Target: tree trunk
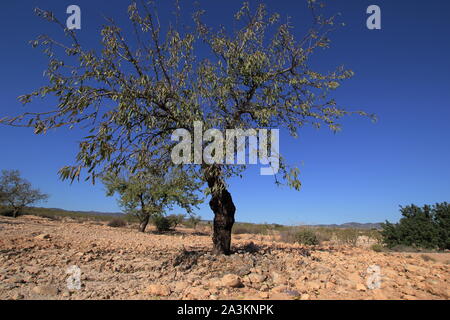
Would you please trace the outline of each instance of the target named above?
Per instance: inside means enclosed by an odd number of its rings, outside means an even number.
[[[150,215],[148,214],[146,214],[141,218],[139,228],[139,232],[145,232],[145,230],[149,222]]]
[[[215,175],[207,177],[208,187],[212,190],[212,197],[209,203],[210,207],[214,213],[213,238],[213,253],[218,255],[222,254],[229,255],[231,252],[231,231],[235,221],[234,217],[236,209],[232,200],[231,194],[226,189],[220,177]]]
[[[18,214],[20,210],[21,209],[14,208],[13,211],[13,218],[17,218]]]

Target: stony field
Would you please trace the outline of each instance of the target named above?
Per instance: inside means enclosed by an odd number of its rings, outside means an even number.
[[[97,222],[79,222],[69,219],[57,221],[35,216],[23,216],[16,219],[0,216],[0,299],[303,299],[450,299],[450,253],[406,253],[374,252],[370,248],[330,245],[311,247],[282,243],[265,236],[245,235],[234,236],[233,243],[235,254],[228,256],[214,256],[209,254],[212,246],[209,233],[181,228],[170,234],[156,234],[150,229],[145,235],[131,228],[113,228]],[[67,289],[68,269],[72,264],[81,268],[81,289]],[[370,267],[376,265],[380,267],[380,289],[369,289],[367,280],[374,277]]]

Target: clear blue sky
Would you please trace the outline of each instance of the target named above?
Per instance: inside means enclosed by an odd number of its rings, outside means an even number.
[[[329,10],[341,12],[347,26],[332,36],[332,48],[319,54],[314,62],[324,69],[343,64],[355,71],[356,76],[337,90],[336,97],[341,104],[353,109],[363,109],[378,116],[377,124],[360,117],[347,118],[340,133],[334,134],[326,129],[317,130],[309,128],[302,129],[298,140],[281,133],[280,148],[291,164],[300,166],[303,186],[300,192],[274,186],[272,177],[258,175],[259,167],[250,169],[244,178],[230,180],[230,189],[237,207],[237,221],[316,224],[325,223],[396,221],[400,217],[398,206],[414,203],[420,205],[450,200],[450,129],[450,40],[450,2],[442,0],[417,1],[397,0],[333,0]],[[0,85],[0,117],[25,110],[17,100],[18,95],[30,92],[46,82],[42,74],[46,67],[46,59],[39,49],[32,49],[27,42],[42,33],[55,34],[55,27],[32,15],[35,6],[53,11],[61,20],[66,20],[65,8],[71,4],[80,5],[82,13],[82,29],[78,32],[84,44],[95,46],[99,39],[98,32],[103,22],[102,14],[113,17],[120,24],[126,24],[126,8],[129,1],[47,1],[3,1],[0,8],[0,38],[2,42]],[[79,140],[83,135],[82,131],[62,129],[37,136],[29,129],[0,126],[0,169],[20,169],[22,175],[51,196],[45,206],[74,210],[119,211],[115,200],[105,196],[103,186],[83,182],[71,184],[58,180],[57,172],[62,166],[73,163]],[[225,24],[240,5],[241,1],[202,1],[208,12],[208,20]],[[270,10],[289,15],[294,26],[303,27],[307,16],[300,1],[266,1]],[[369,31],[366,27],[366,8],[372,4],[380,5],[382,12],[382,30]],[[25,108],[41,110],[51,107],[51,101],[38,101]],[[205,219],[213,218],[206,202],[198,213]]]

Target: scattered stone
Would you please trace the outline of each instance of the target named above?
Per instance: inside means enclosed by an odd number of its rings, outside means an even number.
[[[292,300],[293,298],[293,297],[285,293],[275,293],[270,296],[270,300]]]
[[[322,285],[319,281],[308,281],[310,282],[306,282],[306,286],[308,289],[309,290],[317,290],[321,289]]]
[[[228,274],[224,276],[221,281],[222,286],[227,287],[236,288],[242,286],[242,283],[240,277],[234,274]]]
[[[62,296],[66,298],[70,297],[71,296],[71,292],[67,290],[65,290],[64,292],[63,290]]]
[[[287,283],[287,278],[282,275],[276,272],[273,272],[272,275],[272,279],[274,284],[279,285],[283,285]]]
[[[420,253],[399,253],[389,252],[377,253],[365,248],[325,244],[314,248],[302,245],[279,242],[276,235],[241,235],[241,240],[233,239],[233,254],[229,256],[218,256],[210,254],[211,248],[210,229],[193,231],[182,226],[177,228],[177,234],[155,234],[151,225],[147,233],[138,233],[131,224],[129,228],[118,229],[105,227],[105,223],[79,223],[76,219],[64,222],[29,216],[20,217],[21,224],[11,224],[9,218],[0,216],[0,222],[2,230],[0,257],[0,300],[15,299],[188,299],[299,299],[304,300],[327,299],[373,299],[377,300],[394,299],[450,299],[449,270],[450,253],[433,253],[434,262],[424,262]],[[81,290],[66,290],[66,280],[77,275],[65,273],[72,264],[81,267]],[[373,290],[363,286],[371,274],[367,270],[370,265],[378,265],[381,269],[381,288]],[[257,246],[258,252],[245,246],[251,241]],[[185,252],[179,252],[184,245]]]
[[[263,282],[266,278],[266,276],[260,274],[254,273],[252,273],[247,276],[252,284],[259,284]]]
[[[32,289],[32,290],[35,294],[42,295],[55,296],[58,294],[59,290],[57,287],[48,285],[43,285],[45,286],[37,286]]]
[[[298,291],[294,290],[284,290],[286,291],[282,292],[290,296],[294,296],[295,297],[300,296],[300,293]]]
[[[387,298],[387,296],[385,295],[381,289],[375,289],[370,291],[372,294],[374,299],[377,300],[386,300]]]
[[[152,284],[148,286],[146,290],[146,293],[153,296],[166,296],[170,295],[171,291],[169,287],[165,285],[157,284]]]
[[[359,283],[357,284],[356,285],[356,290],[359,291],[366,291],[367,287],[366,289],[366,286],[360,283]]]
[[[12,300],[22,300],[24,299],[24,295],[20,294],[21,293],[17,293],[12,296]]]
[[[209,291],[204,289],[200,287],[192,287],[187,290],[188,296],[190,298],[199,300],[208,298],[211,294]]]
[[[35,239],[40,240],[47,240],[51,238],[50,234],[46,233],[42,234],[41,234],[34,237]]]
[[[174,287],[174,291],[178,292],[182,292],[183,291],[187,288],[189,284],[187,282],[183,281],[179,282],[177,282]]]

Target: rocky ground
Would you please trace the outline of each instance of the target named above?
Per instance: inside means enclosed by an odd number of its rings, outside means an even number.
[[[374,252],[368,248],[337,246],[308,247],[278,242],[262,236],[240,235],[233,240],[235,254],[228,256],[214,256],[209,254],[211,247],[210,235],[187,229],[182,229],[169,235],[161,235],[150,232],[142,234],[131,228],[114,228],[93,222],[82,223],[72,220],[53,221],[45,218],[25,216],[15,219],[0,216],[0,299],[303,299],[450,299],[450,253],[423,254]],[[81,269],[81,289],[68,289],[67,284],[72,282],[67,268],[74,265]],[[377,265],[380,272],[380,288],[377,288]]]

